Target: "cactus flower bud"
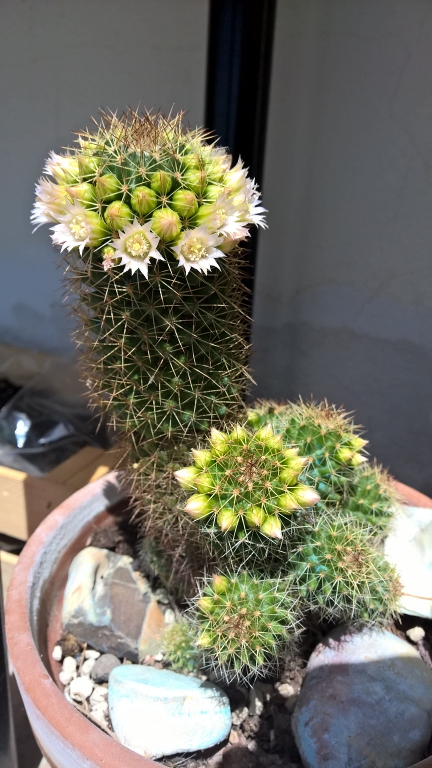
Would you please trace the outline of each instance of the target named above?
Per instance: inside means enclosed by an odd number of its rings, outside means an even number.
[[[121,191],[121,183],[113,173],[106,173],[96,178],[95,187],[96,191],[96,195],[99,200],[108,200],[116,197]]]
[[[94,189],[93,185],[87,182],[82,183],[78,184],[67,187],[68,194],[71,198],[76,200],[82,203],[86,207],[94,207],[97,203],[95,188]]]
[[[80,181],[80,175],[78,161],[75,156],[68,155],[64,156],[51,152],[49,157],[46,162],[44,172],[53,176],[58,184],[68,185],[76,183]]]
[[[261,533],[271,538],[282,539],[282,532],[281,523],[278,517],[274,515],[266,517],[260,528]]]
[[[214,489],[214,481],[211,474],[207,473],[200,473],[196,479],[195,485],[199,493],[206,494],[211,493]]]
[[[182,180],[185,186],[192,190],[196,195],[201,196],[207,184],[207,173],[202,170],[189,169],[182,176]]]
[[[299,484],[297,487],[292,489],[291,494],[300,507],[305,508],[315,505],[320,499],[319,494],[312,488],[304,484]]]
[[[160,170],[152,174],[151,179],[151,187],[154,192],[160,195],[166,195],[170,190],[172,186],[173,181],[171,175],[165,171]]]
[[[248,438],[248,434],[247,432],[241,425],[237,424],[234,428],[230,436],[234,440],[243,442]]]
[[[80,176],[84,178],[89,178],[94,177],[101,163],[101,159],[98,157],[90,155],[77,155],[78,164]]]
[[[220,196],[223,191],[223,187],[215,184],[209,184],[205,189],[203,195],[203,199],[205,204],[210,204],[216,201]]]
[[[213,591],[217,594],[223,594],[227,589],[229,585],[229,579],[226,577],[219,574],[215,574],[212,578],[212,585]]]
[[[152,218],[152,229],[163,241],[168,242],[172,241],[180,234],[181,228],[181,222],[177,213],[168,207],[163,207],[163,208],[156,210]]]
[[[145,186],[137,186],[134,190],[131,196],[131,205],[134,211],[140,216],[145,216],[154,210],[157,205],[157,199],[155,191],[149,187]]]
[[[104,215],[105,220],[110,227],[114,230],[123,230],[128,223],[132,222],[133,218],[133,214],[130,208],[124,203],[120,201],[113,201],[107,208]]]
[[[268,438],[274,434],[272,425],[268,423],[257,431],[255,435],[255,439],[264,442],[266,442]]]
[[[247,525],[251,528],[259,528],[264,522],[266,516],[263,508],[258,506],[250,506],[247,510],[244,516]]]
[[[299,473],[295,468],[287,468],[283,470],[280,475],[280,478],[282,482],[289,486],[293,485],[297,482]]]
[[[297,500],[290,491],[289,493],[281,494],[277,499],[277,506],[281,513],[282,514],[290,514],[301,506]]]
[[[204,613],[209,614],[211,613],[214,607],[214,602],[212,598],[210,597],[201,597],[197,602],[198,607],[204,612]]]
[[[193,494],[189,499],[185,507],[185,511],[194,519],[201,519],[207,517],[212,511],[213,505],[211,500],[208,496],[201,494]]]
[[[212,456],[211,451],[207,450],[202,450],[192,449],[192,453],[195,461],[195,466],[200,469],[204,469],[210,464],[212,460]]]
[[[350,462],[350,466],[355,467],[357,467],[363,464],[363,463],[367,462],[367,457],[363,455],[358,453],[354,453],[353,457],[352,457]]]
[[[352,448],[355,451],[359,451],[363,449],[368,443],[370,441],[362,439],[361,437],[354,436],[349,439],[349,444]]]
[[[202,632],[199,636],[197,640],[197,645],[200,647],[212,647],[213,643],[213,637],[211,633],[207,632]]]
[[[121,259],[117,254],[116,249],[111,245],[107,245],[102,249],[101,253],[103,260],[103,266],[106,272],[116,266],[120,263]]]
[[[213,449],[215,450],[218,455],[222,455],[226,451],[228,447],[228,436],[216,429],[212,427],[210,441]]]
[[[195,214],[198,208],[198,201],[193,191],[184,189],[178,189],[172,196],[170,204],[174,211],[184,218],[189,218]]]
[[[232,509],[227,507],[220,510],[217,516],[217,522],[219,526],[223,532],[235,529],[238,522],[238,517]]]
[[[183,489],[191,490],[196,488],[195,479],[199,473],[199,470],[193,466],[189,466],[174,472],[174,476]]]

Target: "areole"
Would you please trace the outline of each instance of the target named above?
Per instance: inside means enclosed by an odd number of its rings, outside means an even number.
[[[121,502],[124,497],[115,472],[106,476],[75,493],[48,516],[28,541],[21,555],[9,587],[6,610],[6,630],[9,653],[30,722],[42,751],[52,768],[149,768],[160,765],[129,750],[104,733],[68,703],[55,681],[57,672],[51,666],[51,651],[60,631],[60,608],[69,565],[73,557],[84,546],[91,531],[96,527],[106,525],[113,519],[108,510]],[[397,484],[408,504],[432,508],[432,500],[407,486]],[[410,768],[432,768],[432,758],[428,758]]]

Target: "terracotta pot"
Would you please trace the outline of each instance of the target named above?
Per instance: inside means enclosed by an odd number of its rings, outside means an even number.
[[[52,661],[51,652],[61,632],[61,604],[69,565],[73,557],[83,548],[92,529],[111,523],[122,499],[115,473],[111,473],[74,494],[49,515],[30,538],[19,559],[8,592],[6,611],[6,630],[9,653],[30,722],[42,752],[53,768],[155,768],[158,764],[136,754],[105,734],[82,715],[67,701],[57,684],[60,664]],[[401,492],[408,504],[432,508],[432,500],[408,487],[398,483]],[[432,758],[428,758],[411,768],[432,768]]]

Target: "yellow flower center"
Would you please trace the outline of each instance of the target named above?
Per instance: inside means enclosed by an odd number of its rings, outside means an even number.
[[[227,217],[226,211],[222,208],[215,211],[215,216],[214,221],[216,229],[220,229],[226,221]]]
[[[203,258],[207,257],[208,253],[207,248],[203,242],[199,237],[191,236],[183,245],[180,250],[182,255],[187,261],[192,262],[198,262]]]
[[[85,240],[88,236],[88,230],[85,219],[84,215],[81,214],[74,217],[71,222],[69,226],[71,233],[76,241],[80,241]]]
[[[151,249],[151,245],[150,241],[143,232],[136,232],[126,238],[124,248],[126,253],[133,258],[138,259],[145,259],[148,255]]]

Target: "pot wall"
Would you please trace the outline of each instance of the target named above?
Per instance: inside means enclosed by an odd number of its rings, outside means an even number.
[[[30,722],[42,752],[53,768],[150,768],[158,765],[122,746],[80,714],[65,698],[53,679],[48,648],[59,635],[59,609],[71,559],[84,546],[89,535],[94,527],[106,524],[112,519],[106,510],[122,500],[123,496],[115,473],[111,473],[74,494],[49,515],[29,540],[21,555],[8,591],[6,610],[6,631],[10,657]]]

